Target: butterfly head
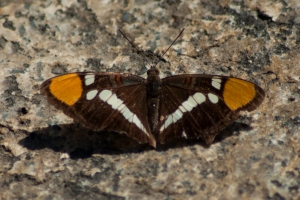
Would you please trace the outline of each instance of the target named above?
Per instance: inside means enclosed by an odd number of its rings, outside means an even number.
[[[147,71],[148,78],[150,76],[159,76],[159,72],[160,73],[158,69],[154,66],[150,66],[152,67]]]
[[[147,90],[147,94],[152,97],[157,97],[159,94],[160,89],[161,85],[161,80],[159,76],[159,71],[155,66],[151,66],[151,67],[147,72],[148,77],[147,78],[146,84]]]

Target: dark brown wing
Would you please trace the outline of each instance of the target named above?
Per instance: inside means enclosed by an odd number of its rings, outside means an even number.
[[[207,144],[211,143],[220,130],[224,129],[228,125],[234,121],[238,116],[239,111],[244,110],[251,111],[258,107],[262,102],[264,98],[264,91],[258,86],[253,83],[240,79],[222,76],[200,75],[179,75],[168,77],[162,80],[162,89],[160,113],[160,128],[159,139],[162,144],[167,140],[177,137],[194,138],[202,138]]]
[[[147,114],[147,105],[144,80],[143,78],[129,74],[119,73],[87,73],[77,73],[67,74],[50,79],[44,82],[41,86],[41,93],[47,96],[49,102],[57,108],[63,110],[64,113],[83,125],[88,128],[95,130],[106,130],[124,133],[141,143],[145,143],[149,142],[153,147],[157,144],[151,132],[148,121]]]

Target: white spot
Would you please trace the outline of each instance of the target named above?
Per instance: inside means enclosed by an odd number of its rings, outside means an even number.
[[[131,124],[133,121],[133,119],[134,115],[132,115],[128,120]]]
[[[118,107],[124,102],[115,95],[117,94],[113,94],[107,101],[107,103],[111,105],[113,109],[118,109]]]
[[[121,112],[125,118],[126,119],[128,120],[133,114],[127,107],[123,110],[121,111],[123,112]]]
[[[219,78],[212,78],[212,82],[211,83],[213,87],[219,90],[220,90],[221,86],[221,81],[223,81]]]
[[[122,111],[126,106],[123,104],[121,104],[118,108],[119,111]]]
[[[194,98],[197,102],[199,104],[203,103],[206,99],[206,97],[201,93],[195,93],[193,96]]]
[[[94,84],[95,79],[95,75],[93,74],[88,74],[90,75],[86,75],[85,78],[85,85],[87,86],[92,84],[93,82]]]
[[[105,102],[111,97],[112,93],[110,90],[105,90],[101,91],[101,93],[99,95],[100,99]]]
[[[202,103],[205,102],[206,98],[205,97],[202,93],[195,93],[194,95],[189,97],[186,101],[181,104],[177,110],[170,115],[169,115],[167,119],[162,126],[161,125],[160,132],[161,132],[165,129],[171,124],[176,122],[182,118],[184,112],[191,111],[193,108]]]
[[[213,103],[214,103],[214,104],[218,102],[218,97],[215,95],[211,93],[209,93],[208,96],[209,100]]]
[[[144,127],[141,122],[135,114],[133,117],[133,123],[138,127],[144,132],[146,132],[145,128]]]
[[[192,96],[190,96],[187,101],[183,102],[182,105],[186,110],[190,111],[196,106],[197,106],[198,103],[194,100]]]
[[[187,138],[187,136],[184,130],[182,133],[182,137],[185,138]]]
[[[164,129],[164,125],[160,128],[160,132],[162,132]]]
[[[133,122],[134,123],[139,127],[141,123],[139,119],[138,119],[136,115],[133,115],[133,120],[132,118]]]
[[[178,119],[176,121],[180,119],[181,117],[182,119],[183,114],[180,109],[178,109],[171,115],[176,119]]]
[[[183,112],[187,112],[187,111],[183,106],[179,106],[179,109]]]
[[[165,128],[169,126],[172,122],[173,120],[172,119],[172,115],[170,115],[167,120],[166,120],[164,125],[165,127]]]
[[[89,91],[86,95],[87,100],[91,100],[92,99],[97,95],[98,91],[96,90],[91,90],[93,91]]]
[[[172,117],[173,123],[177,122],[179,119],[175,118],[174,114],[173,112]]]

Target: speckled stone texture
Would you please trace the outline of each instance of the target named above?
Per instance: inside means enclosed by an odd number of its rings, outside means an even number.
[[[58,1],[42,0],[38,1],[28,0],[18,1],[0,0],[0,65],[1,69],[0,98],[0,199],[185,199],[300,199],[300,53],[300,0],[275,1],[271,0],[221,0],[181,1],[177,0],[157,1],[146,1],[142,0],[128,1],[64,0]],[[73,122],[60,111],[49,105],[46,99],[39,92],[39,86],[44,80],[63,73],[81,71],[103,71],[128,72],[145,77],[147,69],[155,57],[166,49],[182,28],[185,28],[184,34],[165,56],[158,66],[161,71],[161,77],[183,73],[196,73],[229,75],[253,81],[262,87],[266,93],[265,101],[258,109],[250,113],[242,113],[240,119],[220,133],[213,144],[207,147],[199,140],[190,141],[181,140],[153,149],[148,144],[142,145],[124,135],[116,133],[90,131]],[[137,53],[117,31],[121,28],[143,52]]]

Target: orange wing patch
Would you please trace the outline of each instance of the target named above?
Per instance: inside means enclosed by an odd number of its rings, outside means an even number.
[[[78,100],[81,96],[83,91],[82,85],[80,77],[76,74],[67,74],[65,75],[59,76],[52,79],[49,87],[50,91],[51,94],[59,100],[68,105],[69,106],[71,106],[78,101]]]
[[[223,92],[223,97],[226,104],[233,111],[238,109],[248,104],[254,99],[256,95],[256,91],[255,86],[253,83],[239,79],[235,78],[230,78],[226,81]]]

